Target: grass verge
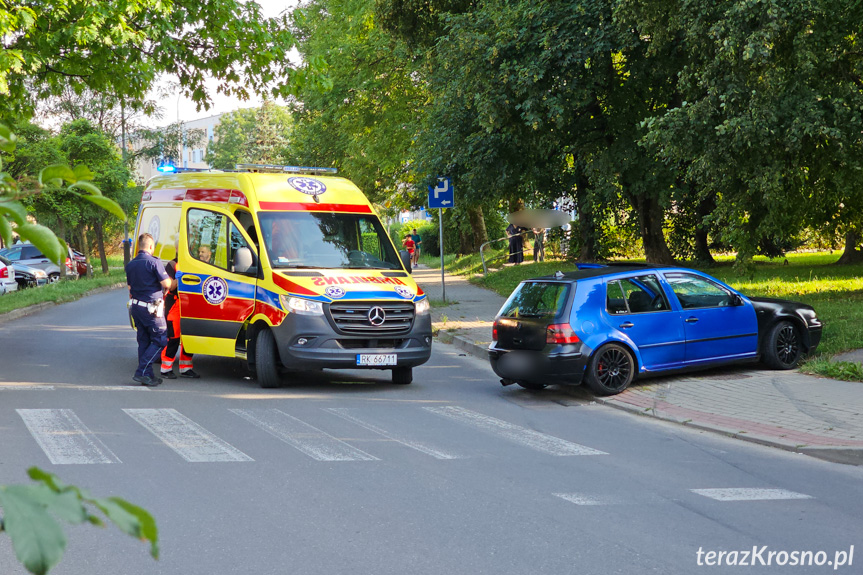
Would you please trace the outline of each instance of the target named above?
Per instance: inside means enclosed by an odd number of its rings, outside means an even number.
[[[63,303],[76,300],[94,290],[103,287],[126,282],[125,271],[121,268],[110,269],[108,274],[104,275],[100,272],[95,273],[93,277],[76,280],[62,281],[40,287],[21,290],[0,296],[0,314],[46,302]]]
[[[803,302],[813,306],[824,324],[823,336],[816,355],[806,361],[802,367],[802,371],[838,379],[863,381],[863,369],[856,363],[857,369],[829,359],[836,353],[863,348],[863,264],[839,266],[834,265],[841,254],[821,253],[789,254],[783,259],[756,258],[754,275],[743,278],[732,271],[732,257],[717,258],[717,264],[709,267],[696,267],[747,295],[767,297]],[[575,269],[573,262],[560,261],[530,262],[471,278],[471,282],[494,291],[506,298],[521,280]]]

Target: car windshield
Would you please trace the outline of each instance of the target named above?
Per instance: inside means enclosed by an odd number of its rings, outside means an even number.
[[[401,269],[402,264],[377,216],[369,214],[325,213],[315,212],[261,212],[259,216],[263,243],[273,268],[377,269]]]
[[[519,285],[506,302],[500,312],[500,317],[519,318],[542,318],[546,319],[556,317],[564,308],[569,289],[569,283],[549,282],[524,282]]]

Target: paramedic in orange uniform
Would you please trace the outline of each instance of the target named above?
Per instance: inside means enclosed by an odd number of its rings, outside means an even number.
[[[180,319],[180,303],[177,290],[177,284],[175,281],[174,289],[169,291],[165,297],[165,303],[167,315],[167,335],[168,339],[166,347],[162,350],[161,377],[167,379],[177,379],[172,368],[179,351],[179,365],[180,377],[187,378],[197,378],[201,377],[193,370],[192,354],[186,353],[181,344]],[[177,258],[168,263],[165,268],[167,273],[172,279],[176,278]]]

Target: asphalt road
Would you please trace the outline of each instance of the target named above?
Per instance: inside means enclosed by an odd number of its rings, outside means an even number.
[[[55,575],[372,574],[689,574],[698,572],[813,573],[832,572],[863,573],[863,469],[824,462],[627,414],[591,403],[587,392],[552,388],[540,393],[500,385],[486,364],[445,345],[436,345],[431,362],[414,370],[414,384],[402,387],[389,383],[389,372],[359,371],[293,375],[281,389],[264,390],[248,379],[238,361],[199,357],[195,367],[203,379],[170,381],[155,390],[130,385],[135,363],[134,333],[126,323],[123,290],[97,295],[0,326],[0,484],[26,482],[25,469],[35,464],[100,496],[119,495],[152,511],[160,530],[162,558],[154,563],[144,546],[112,528],[101,530],[87,526],[68,528],[71,543]],[[0,535],[0,575],[21,574],[6,536]],[[710,551],[756,566],[698,567],[717,558]]]

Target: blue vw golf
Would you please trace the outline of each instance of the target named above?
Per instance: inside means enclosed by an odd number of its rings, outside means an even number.
[[[708,275],[688,268],[630,264],[579,264],[576,271],[522,281],[514,290],[495,319],[489,355],[492,368],[500,376],[502,385],[517,384],[529,389],[540,389],[550,384],[578,384],[584,381],[598,394],[609,395],[624,391],[638,375],[712,366],[727,363],[759,360],[772,369],[793,369],[803,356],[817,348],[823,328],[812,306],[781,300],[747,297]]]

